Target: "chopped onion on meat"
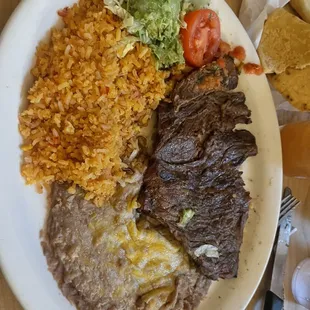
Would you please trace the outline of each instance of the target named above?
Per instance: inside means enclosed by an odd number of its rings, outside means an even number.
[[[192,210],[190,209],[187,209],[183,210],[183,213],[179,223],[178,226],[183,227],[184,227],[188,224],[195,214],[196,213]]]
[[[207,257],[214,258],[219,258],[218,248],[214,246],[209,244],[205,244],[197,248],[194,253],[196,257],[197,256],[198,257],[202,255],[206,255]]]

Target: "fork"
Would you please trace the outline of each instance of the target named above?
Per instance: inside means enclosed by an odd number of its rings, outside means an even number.
[[[292,194],[291,189],[287,187],[288,188],[285,188],[283,196],[284,197],[281,202],[281,206],[280,210],[279,221],[278,226],[280,226],[284,219],[300,204],[300,201],[295,198]]]
[[[264,306],[263,310],[283,310],[284,300],[283,282],[284,276],[284,269],[288,252],[288,248],[291,235],[296,231],[296,228],[292,227],[291,218],[291,213],[294,209],[300,202],[293,196],[290,188],[285,188],[282,199],[281,204],[279,219],[279,225],[275,239],[273,250],[273,254],[271,259],[272,265],[272,275],[269,289],[266,293]]]

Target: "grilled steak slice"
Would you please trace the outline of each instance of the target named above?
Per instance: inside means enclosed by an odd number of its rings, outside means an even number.
[[[237,123],[249,124],[250,120],[250,112],[244,104],[245,98],[243,93],[232,93],[220,91],[216,91],[197,98],[188,103],[188,105],[177,111],[171,109],[167,111],[162,108],[159,111],[159,123],[160,127],[159,136],[159,142],[156,151],[156,157],[161,160],[172,163],[178,164],[187,162],[192,162],[194,159],[199,157],[205,148],[204,144],[207,137],[216,131],[220,133],[231,132]],[[161,126],[163,121],[164,127]],[[167,120],[169,117],[169,124]]]
[[[225,63],[225,67],[221,68],[216,62],[209,64],[192,73],[185,79],[181,80],[175,88],[172,96],[175,105],[181,104],[185,104],[187,101],[207,93],[211,91],[218,90],[231,90],[236,88],[238,83],[238,72],[234,64],[234,60],[229,56],[224,56]]]
[[[244,188],[244,184],[238,167],[250,156],[256,156],[257,148],[254,136],[246,130],[233,130],[237,124],[250,124],[250,112],[245,104],[245,97],[243,93],[226,91],[236,86],[236,79],[235,70],[222,70],[229,75],[222,79],[227,81],[207,91],[196,89],[202,72],[207,72],[208,80],[213,80],[209,69],[212,64],[193,73],[177,85],[174,94],[174,102],[169,106],[161,106],[159,110],[159,140],[151,163],[145,174],[143,187],[140,195],[141,211],[154,218],[167,227],[182,244],[204,275],[213,280],[220,278],[231,278],[237,276],[239,251],[242,241],[244,225],[247,219],[250,200],[250,195]],[[182,223],[183,215],[190,211],[193,217]],[[214,70],[213,74],[217,79],[219,72]],[[226,58],[227,65],[231,65],[230,58]]]

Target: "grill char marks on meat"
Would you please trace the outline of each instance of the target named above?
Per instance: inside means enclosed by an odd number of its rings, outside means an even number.
[[[220,278],[231,278],[237,276],[239,252],[242,241],[244,226],[248,216],[248,208],[251,199],[249,193],[245,190],[239,167],[249,156],[254,156],[258,153],[255,138],[250,132],[243,130],[233,130],[237,124],[247,124],[251,122],[249,110],[245,104],[245,95],[241,92],[232,92],[228,91],[237,86],[238,80],[237,72],[232,59],[227,56],[225,69],[214,69],[216,64],[210,64],[194,72],[176,86],[173,96],[173,103],[159,106],[159,140],[151,163],[145,174],[143,188],[140,195],[141,211],[154,218],[167,227],[182,244],[204,275],[213,280]],[[185,226],[180,226],[180,220],[184,211],[189,209],[194,211],[194,215]],[[219,256],[206,253],[198,254],[203,247],[217,250]],[[201,90],[201,81],[207,81]]]
[[[226,55],[224,59],[225,63],[225,68],[221,68],[218,64],[214,63],[203,67],[198,70],[191,73],[187,78],[180,81],[176,86],[173,92],[172,96],[174,100],[174,105],[177,105],[181,103],[186,104],[186,100],[190,100],[214,90],[231,90],[236,88],[238,83],[238,73],[232,58]]]

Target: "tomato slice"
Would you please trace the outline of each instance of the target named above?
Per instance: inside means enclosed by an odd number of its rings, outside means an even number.
[[[218,50],[220,43],[221,32],[220,27],[220,21],[216,13],[209,9],[203,9],[199,10],[193,11],[185,15],[184,19],[187,25],[187,28],[181,29],[181,36],[185,59],[189,65],[196,67],[200,67],[207,63],[212,62],[216,53]]]

